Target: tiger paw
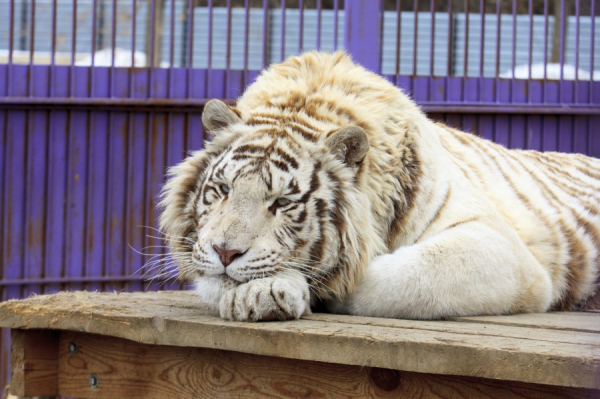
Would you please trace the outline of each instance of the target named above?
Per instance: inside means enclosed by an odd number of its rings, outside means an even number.
[[[309,296],[308,285],[305,280],[290,279],[278,277],[271,277],[260,279],[256,279],[227,291],[220,300],[220,316],[225,319],[240,321],[263,321],[299,319],[301,316],[310,314]]]

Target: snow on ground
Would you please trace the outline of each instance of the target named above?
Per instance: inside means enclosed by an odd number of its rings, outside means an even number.
[[[114,66],[119,67],[130,67],[131,63],[132,51],[116,47],[114,50]],[[105,66],[103,67],[111,66],[112,56],[112,48],[109,47],[95,52],[94,57],[94,66]],[[137,51],[134,54],[134,67],[145,67],[147,62],[145,53]],[[76,62],[76,65],[81,66],[92,66],[92,58],[91,54]]]
[[[561,64],[555,63],[548,63],[546,66],[546,78],[549,80],[559,80],[561,75]],[[529,79],[529,64],[524,64],[514,67],[514,77],[517,79]],[[531,79],[544,79],[544,64],[541,63],[531,65]],[[575,80],[576,76],[576,69],[573,65],[565,64],[562,66],[563,72],[563,80]],[[590,80],[591,76],[589,72],[579,68],[577,78],[580,80]],[[499,75],[500,78],[512,78],[513,74],[511,70],[507,70]],[[593,76],[593,80],[600,80],[600,71],[594,71]]]

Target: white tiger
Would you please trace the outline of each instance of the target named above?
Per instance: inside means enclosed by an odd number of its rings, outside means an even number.
[[[597,288],[600,241],[600,161],[586,156],[513,150],[430,121],[406,95],[387,81],[355,64],[342,51],[331,54],[311,52],[270,67],[247,89],[234,108],[214,99],[207,104],[201,120],[213,139],[172,170],[163,192],[161,224],[185,278],[193,280],[199,295],[225,318],[235,320],[295,319],[309,313],[319,297],[332,312],[396,318],[434,319],[450,316],[541,312],[553,309],[571,310],[589,303]]]

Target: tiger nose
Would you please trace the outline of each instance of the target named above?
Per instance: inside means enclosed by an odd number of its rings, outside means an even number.
[[[226,267],[232,263],[236,258],[242,256],[245,252],[240,251],[236,249],[232,249],[228,250],[220,247],[216,245],[213,245],[213,248],[220,256],[221,263]]]

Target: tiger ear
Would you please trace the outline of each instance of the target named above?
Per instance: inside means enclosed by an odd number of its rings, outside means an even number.
[[[325,141],[325,145],[329,148],[330,152],[335,155],[349,166],[354,166],[363,160],[369,148],[369,143],[365,132],[362,128],[355,126],[348,126],[329,133]]]
[[[242,121],[240,113],[235,108],[231,107],[219,100],[213,99],[206,104],[202,116],[202,121],[203,125],[213,138],[216,133],[226,127],[236,123],[241,123]]]

